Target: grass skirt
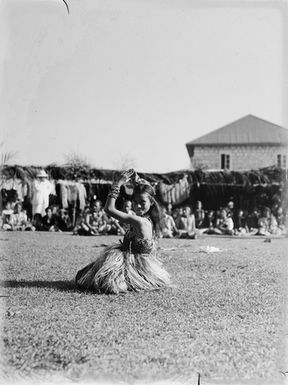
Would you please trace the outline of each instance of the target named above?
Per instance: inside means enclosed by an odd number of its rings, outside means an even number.
[[[79,271],[76,276],[76,284],[79,289],[86,290],[91,290],[95,292],[110,293],[116,294],[121,292],[125,292],[129,290],[135,291],[146,290],[153,290],[170,285],[170,277],[166,270],[162,267],[162,263],[158,259],[155,251],[148,254],[134,254],[129,251],[122,251],[119,245],[113,245],[106,248],[104,252],[94,261]]]

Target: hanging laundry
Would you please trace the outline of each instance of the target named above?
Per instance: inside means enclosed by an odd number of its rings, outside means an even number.
[[[68,207],[68,189],[67,182],[62,180],[60,180],[59,182],[58,180],[59,191],[60,199],[62,208],[67,209]]]
[[[1,189],[10,190],[16,190],[17,200],[23,202],[25,196],[27,196],[28,192],[28,186],[27,182],[20,180],[22,179],[14,178],[16,179],[11,179],[5,180],[1,182]]]
[[[190,194],[190,190],[191,186],[186,175],[179,182],[173,185],[168,185],[164,183],[160,183],[159,186],[159,190],[160,196],[163,202],[167,204],[168,203],[172,203],[173,205],[177,205],[182,203],[189,198]]]
[[[86,190],[83,184],[78,182],[76,184],[78,190],[79,208],[80,210],[84,210],[84,209],[86,205],[86,201],[87,195]]]

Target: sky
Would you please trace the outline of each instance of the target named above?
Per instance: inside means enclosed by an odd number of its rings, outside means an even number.
[[[45,166],[52,163],[63,164],[69,154],[75,153],[89,161],[93,167],[114,168],[130,165],[143,172],[166,172],[189,168],[190,163],[185,143],[250,114],[288,128],[288,121],[284,107],[287,93],[286,56],[284,49],[285,16],[283,2],[222,1],[156,0],[68,0],[70,15],[61,0],[1,0],[0,5],[0,151],[16,153],[9,163]]]

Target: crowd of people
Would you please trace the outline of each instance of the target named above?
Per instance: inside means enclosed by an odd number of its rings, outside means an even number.
[[[173,208],[172,203],[162,207],[162,238],[181,238],[194,239],[203,234],[234,235],[277,235],[286,235],[287,230],[287,219],[280,204],[274,204],[271,208],[265,207],[248,212],[241,209],[235,210],[233,201],[229,201],[225,207],[221,207],[217,210],[204,210],[201,201],[197,201],[193,208],[188,205]],[[46,207],[45,215],[35,214],[33,218],[29,218],[21,202],[12,203],[7,202],[1,216],[1,229],[7,231],[39,231],[62,232],[72,232],[76,235],[124,235],[127,230],[127,224],[122,223],[110,216],[105,212],[101,201],[96,199],[81,212],[79,212],[75,224],[67,210],[55,205]],[[125,200],[121,208],[123,212],[134,214],[131,200]]]
[[[171,205],[164,209],[164,217],[165,225],[163,237],[195,238],[199,235],[204,234],[227,235],[260,235],[265,236],[274,235],[278,236],[287,234],[287,218],[280,204],[276,204],[271,208],[265,207],[248,212],[241,209],[235,210],[233,201],[229,201],[226,206],[221,207],[217,210],[204,210],[201,201],[197,201],[194,210],[189,206],[172,209]]]

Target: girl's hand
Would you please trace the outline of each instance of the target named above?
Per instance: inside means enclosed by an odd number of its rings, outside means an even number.
[[[123,185],[129,182],[131,178],[135,173],[135,170],[134,169],[130,169],[128,170],[127,170],[121,173],[120,177],[119,178],[118,183],[119,185]]]

